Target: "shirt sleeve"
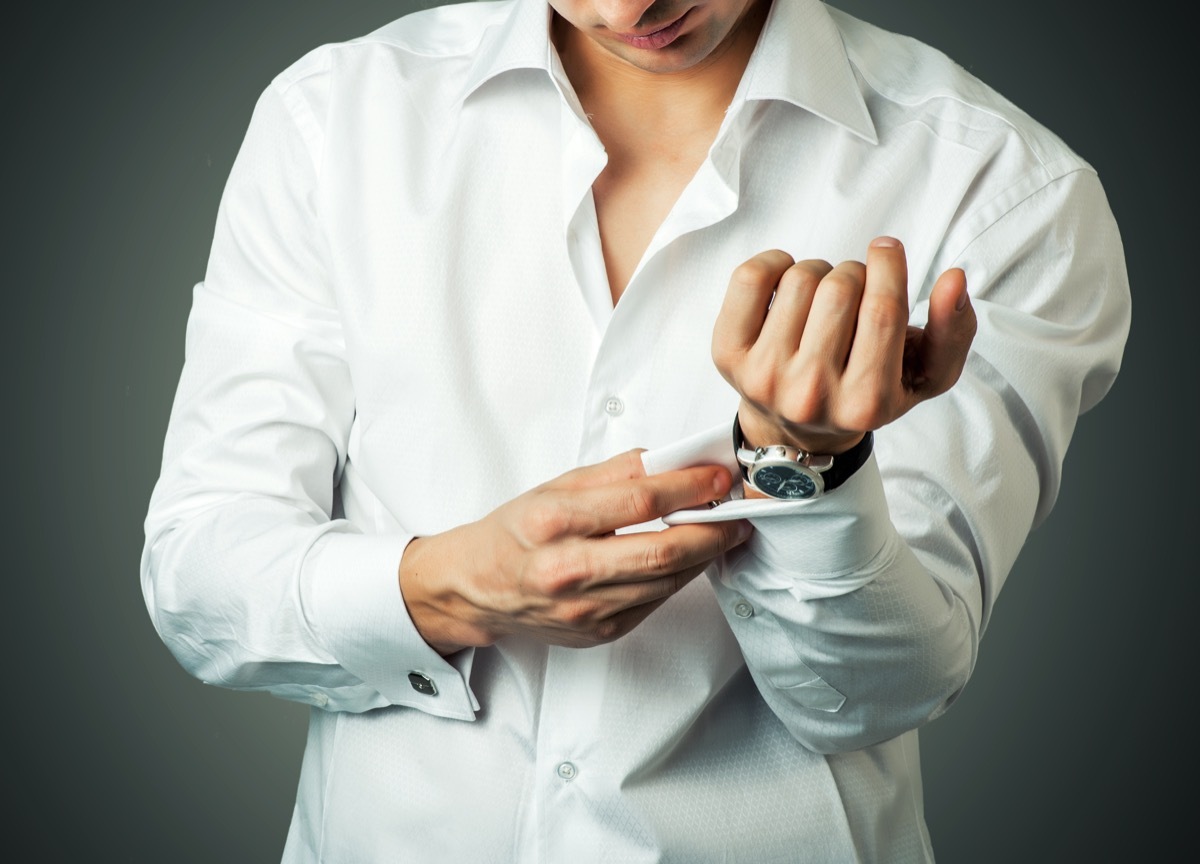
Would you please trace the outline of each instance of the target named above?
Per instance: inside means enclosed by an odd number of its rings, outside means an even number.
[[[331,710],[362,711],[386,705],[406,705],[440,716],[471,720],[478,705],[467,684],[473,655],[467,650],[445,660],[424,642],[407,615],[398,582],[398,566],[410,534],[369,534],[339,514],[337,485],[346,464],[348,441],[355,414],[355,398],[320,225],[318,126],[303,99],[278,80],[260,98],[223,194],[205,280],[195,287],[187,328],[184,363],[167,430],[161,471],[149,504],[141,566],[141,586],[155,629],[184,668],[205,682],[231,688],[262,691]],[[433,681],[433,693],[416,691],[408,677],[413,671]]]
[[[686,511],[666,517],[665,523],[748,517],[756,529],[752,539],[722,560],[711,580],[754,679],[765,700],[798,740],[820,753],[844,752],[889,739],[940,715],[964,688],[975,663],[982,633],[1001,587],[1029,533],[1049,514],[1058,491],[1063,460],[1078,417],[1102,399],[1117,375],[1130,324],[1129,288],[1119,232],[1097,176],[1082,168],[1036,184],[1018,184],[949,234],[912,314],[912,324],[924,324],[931,278],[951,265],[964,268],[979,326],[965,370],[952,389],[876,432],[874,454],[858,472],[831,494],[807,502],[731,501],[708,511]],[[730,429],[722,427],[707,436],[732,459]],[[648,471],[674,466],[652,453],[644,455]]]

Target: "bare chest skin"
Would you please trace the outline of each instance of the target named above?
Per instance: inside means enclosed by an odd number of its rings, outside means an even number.
[[[605,5],[563,0],[557,4],[551,30],[565,70],[608,155],[607,165],[592,186],[602,249],[612,301],[616,306],[657,230],[707,156],[755,44],[770,4],[759,0],[723,0],[689,9],[683,4],[663,4],[664,15],[686,12],[692,24],[660,54],[628,47],[618,33],[632,32],[650,4],[643,2]],[[576,14],[574,23],[568,23],[561,13],[564,9]]]
[[[654,235],[705,158],[717,131],[715,127],[685,137],[663,136],[648,149],[643,142],[636,146],[625,145],[617,141],[608,141],[609,163],[592,186],[606,271],[614,307],[618,302]]]

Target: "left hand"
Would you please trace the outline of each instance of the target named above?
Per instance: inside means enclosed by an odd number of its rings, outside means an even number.
[[[743,396],[738,413],[748,446],[788,444],[816,454],[836,454],[852,448],[868,431],[877,429],[906,414],[914,405],[947,391],[959,378],[976,330],[976,317],[967,297],[965,272],[955,267],[940,274],[930,296],[928,322],[924,328],[908,326],[907,262],[902,244],[893,238],[880,236],[869,245],[866,262],[846,261],[835,267],[822,260],[795,261],[786,253],[775,249],[756,255],[735,269],[713,332],[712,355],[720,374]]]

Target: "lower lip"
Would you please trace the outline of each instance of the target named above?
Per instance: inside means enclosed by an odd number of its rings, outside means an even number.
[[[654,50],[661,49],[669,45],[677,39],[681,32],[685,22],[689,18],[691,9],[673,23],[662,29],[643,36],[635,36],[620,34],[616,34],[619,39],[636,48]]]

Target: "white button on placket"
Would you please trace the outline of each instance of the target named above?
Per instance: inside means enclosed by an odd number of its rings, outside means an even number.
[[[754,608],[749,602],[744,599],[740,599],[733,605],[733,611],[735,616],[741,619],[748,619],[754,615]]]
[[[559,777],[564,780],[569,781],[575,778],[578,772],[575,766],[570,761],[564,761],[557,766],[556,772]]]
[[[625,407],[623,401],[619,398],[614,396],[608,398],[605,403],[604,408],[605,412],[610,416],[615,417],[622,414]]]

